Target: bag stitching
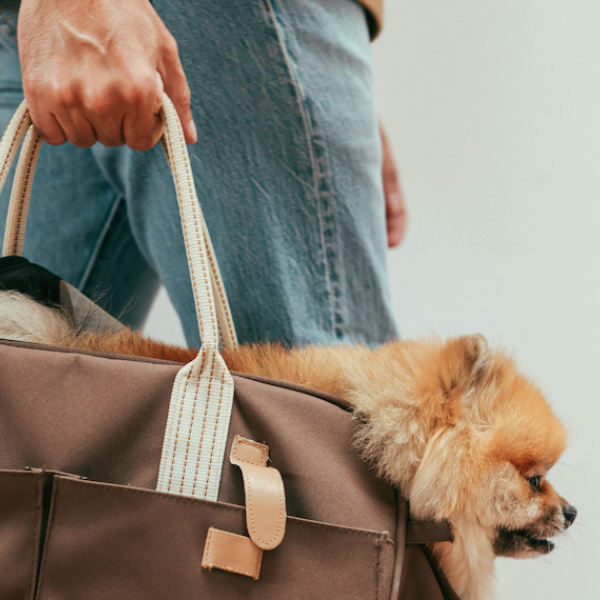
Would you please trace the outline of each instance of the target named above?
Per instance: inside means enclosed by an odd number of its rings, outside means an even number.
[[[207,496],[210,477],[213,462],[213,458],[217,435],[219,426],[219,422],[221,411],[225,388],[226,383],[225,378],[225,373],[222,371],[220,381],[220,392],[217,409],[217,412],[215,420],[214,433],[210,452],[205,491],[205,497]],[[213,357],[213,365],[215,364],[216,358],[216,354]],[[198,463],[197,461],[196,477],[198,472]]]
[[[203,231],[206,239],[207,251],[207,257],[211,267],[211,273],[216,274],[214,278],[211,276],[211,281],[216,285],[220,300],[220,304],[225,315],[225,324],[229,333],[230,338],[235,341],[236,339],[235,329],[231,312],[223,286],[222,280],[219,275],[218,267],[212,246],[205,223],[203,221]],[[170,150],[162,137],[162,143],[171,172],[174,168]],[[222,343],[225,343],[225,339],[222,335]]]
[[[16,128],[15,133],[12,140],[7,154],[7,158],[4,162],[0,170],[0,181],[2,181],[5,176],[5,172],[8,167],[8,164],[13,162],[8,159],[13,153],[13,148],[15,147],[17,135],[24,123],[29,121],[30,119],[28,112],[25,112],[21,118]]]
[[[257,529],[256,520],[254,514],[251,479],[247,473],[242,470],[247,496],[247,505],[248,507],[247,514],[250,518],[250,522],[248,524],[252,538],[263,544],[272,544],[277,538],[281,530],[282,519],[280,511],[276,532],[273,537],[267,540],[262,537]],[[277,499],[281,501],[281,494],[279,494]],[[281,506],[280,502],[278,502],[278,506]]]
[[[171,492],[171,488],[174,471],[175,461],[175,455],[178,442],[181,423],[183,412],[183,402],[180,403],[180,408],[176,430],[174,444],[174,448],[172,454],[171,468],[170,469],[168,486],[167,487],[167,491]],[[191,376],[191,367],[187,376],[182,395],[184,399],[185,397]]]
[[[192,406],[192,412],[190,418],[190,424],[188,430],[188,436],[180,487],[180,492],[183,492],[184,487],[190,448],[192,430],[195,418],[200,386],[197,380]],[[208,388],[207,398],[210,398],[210,390],[213,374],[214,363],[212,364],[210,374]],[[185,394],[184,392],[180,407],[180,414],[182,414],[185,401]],[[193,483],[192,495],[195,495],[196,483],[196,477],[195,475]],[[173,450],[173,460],[174,462],[176,451],[176,444]],[[191,375],[191,367],[188,376],[188,382]],[[206,412],[208,409],[208,401],[204,419],[206,421]],[[198,470],[198,462],[196,462],[196,475]],[[200,450],[201,452],[202,439],[201,435],[200,444]]]
[[[184,206],[182,201],[180,204],[182,213],[190,211],[196,227],[192,233],[195,237],[200,255],[207,254],[203,250],[202,239],[198,223],[199,222],[197,200],[194,202],[195,197],[191,173],[191,168],[188,161],[182,160],[185,171],[185,178],[188,187],[189,199],[188,205]],[[213,353],[206,406],[200,441],[200,452],[197,458],[194,482],[194,491],[195,491],[201,453],[201,449],[204,438],[212,386],[212,376],[217,355]],[[218,419],[220,415],[225,383],[224,376],[221,380],[221,392],[217,409],[217,419],[214,426],[211,453],[206,478],[204,495],[207,496],[212,466],[212,456],[218,432]],[[200,298],[198,294],[198,287],[199,283],[192,263],[190,261],[190,276],[194,291],[194,297],[199,323],[200,335],[204,344],[206,340],[204,332]],[[211,291],[205,261],[201,261],[201,268],[203,276],[202,283],[204,290],[204,297],[211,297]],[[208,317],[212,327],[212,334],[217,329],[216,324],[213,303],[208,302],[208,308],[209,312]],[[188,256],[190,252],[190,247],[187,241],[188,237],[188,232],[185,219],[182,219],[182,230]],[[194,410],[188,432],[188,448],[190,443],[195,414]],[[183,198],[178,185],[180,181],[174,170],[174,177],[176,184],[176,190],[178,197]],[[171,156],[173,156],[171,135],[167,135],[167,141]],[[177,447],[177,440],[174,445],[172,459],[172,468],[174,464]],[[181,484],[181,492],[184,486],[185,476],[186,461]],[[197,380],[195,398],[197,398],[200,382]]]
[[[197,281],[192,263],[189,264],[190,274],[190,278],[194,293],[194,301],[197,315],[201,314],[200,310],[198,289],[197,288]],[[186,247],[187,255],[190,256],[190,249],[187,232],[186,220],[182,218],[181,222],[184,241]],[[177,170],[173,168],[172,172],[176,190],[177,197],[180,198],[180,182]],[[168,133],[165,137],[168,145],[173,167],[175,163],[173,152],[172,141],[171,137]],[[201,340],[204,340],[204,329],[202,319],[198,319]],[[184,210],[181,202],[179,202],[180,213],[183,214]]]
[[[217,530],[210,526],[207,538],[206,547],[207,559],[210,563],[208,568],[218,568],[238,574],[247,575],[255,579],[259,577],[262,554],[262,550],[259,548],[256,564],[253,572],[241,570],[242,569],[235,569],[227,565],[216,563],[211,560],[212,541],[213,533]],[[232,537],[237,539],[245,537],[228,532],[222,530],[218,530],[220,535]]]
[[[173,477],[175,461],[179,438],[180,429],[184,406],[184,402],[181,400],[177,427],[174,441],[169,479],[167,490],[171,492],[171,486]],[[165,142],[164,147],[168,149],[167,154],[167,160],[171,169],[175,185],[177,198],[180,194],[178,185],[179,181],[179,177],[174,165],[173,150],[171,137],[168,133],[165,137]],[[189,264],[191,282],[194,288],[194,298],[197,312],[198,310],[196,281],[191,263]],[[181,222],[185,246],[188,256],[190,251],[187,239],[187,230],[185,221],[182,217]],[[192,368],[190,368],[186,380],[182,396],[184,399],[186,394],[191,377]],[[203,332],[202,319],[199,319],[199,326],[201,338],[204,339]],[[183,211],[180,204],[180,212],[184,212]],[[195,392],[197,396],[198,388]],[[182,479],[182,487],[183,485],[183,477]]]
[[[221,301],[221,305],[225,313],[226,321],[225,325],[228,327],[230,337],[235,340],[236,338],[235,330],[233,322],[233,319],[228,301],[222,283],[221,279],[216,279],[215,282]],[[217,272],[218,266],[216,258],[212,252],[209,252],[208,258],[212,268],[213,272]]]
[[[277,528],[272,538],[266,539],[259,535],[256,525],[253,507],[251,478],[239,464],[244,480],[244,486],[247,496],[247,514],[250,518],[248,525],[252,538],[263,544],[271,544],[275,542],[279,536],[285,519],[285,510],[280,510],[285,501],[285,492],[280,475],[277,482],[278,488],[277,505],[279,509],[279,516],[277,524]],[[262,464],[237,457],[237,451],[239,446],[245,445],[256,448],[260,447],[264,454],[266,454],[265,461],[268,456],[268,446],[244,438],[238,437],[234,443],[233,458],[239,463],[251,465],[264,468],[270,468]]]
[[[196,461],[196,467],[193,488],[195,492],[200,460],[204,438],[209,408],[209,403],[211,396],[212,381],[214,370],[216,356],[213,354],[206,398],[205,408],[199,442],[199,455]],[[199,381],[196,388],[196,398],[199,390]],[[191,437],[191,424],[190,427],[188,442]],[[193,417],[192,419],[192,425],[193,423]],[[205,491],[205,497],[206,495],[206,489]]]
[[[25,166],[25,172],[19,181],[20,189],[20,200],[18,203],[18,212],[16,218],[16,225],[12,241],[12,254],[22,254],[22,250],[25,232],[23,215],[26,215],[30,197],[32,182],[32,166],[37,160],[37,154],[41,145],[42,140],[34,129],[32,129],[33,142],[33,146],[30,150],[27,162]]]
[[[245,462],[249,464],[254,464],[258,466],[264,466],[259,463],[250,461],[249,461],[238,456],[238,451],[239,446],[246,445],[260,450],[264,455],[264,462],[266,463],[267,459],[268,459],[269,447],[265,444],[237,436],[236,436],[232,453],[232,459],[238,462]]]

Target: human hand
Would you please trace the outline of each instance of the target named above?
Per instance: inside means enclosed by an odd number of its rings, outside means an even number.
[[[398,246],[403,240],[407,225],[407,215],[404,196],[400,183],[398,173],[390,145],[383,126],[380,124],[379,130],[380,134],[383,152],[383,162],[382,169],[383,187],[385,199],[388,247],[392,248]]]
[[[176,43],[148,0],[22,0],[18,20],[18,41],[24,89],[32,120],[44,140],[51,144],[61,144],[67,141],[81,148],[91,147],[97,140],[107,146],[127,145],[136,150],[149,150],[161,138],[163,126],[159,115],[163,91],[172,99],[182,123],[187,144],[195,143],[197,135],[190,108],[191,94],[180,62]]]

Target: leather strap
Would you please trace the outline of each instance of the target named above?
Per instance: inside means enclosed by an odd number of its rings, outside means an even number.
[[[285,536],[286,516],[285,492],[282,477],[278,470],[272,467],[267,467],[269,449],[267,445],[236,436],[233,443],[230,458],[230,463],[240,467],[243,477],[246,502],[246,518],[248,531],[251,539],[258,547],[264,550],[271,550],[279,546]]]
[[[246,520],[250,538],[209,527],[201,566],[206,569],[219,569],[258,579],[260,574],[263,551],[275,549],[282,541],[285,534],[286,515],[285,494],[282,477],[276,468],[268,467],[269,449],[268,445],[236,436],[233,443],[230,455],[230,463],[240,467],[243,477],[246,500]]]
[[[215,568],[247,576],[255,580],[259,578],[261,566],[263,551],[254,544],[250,538],[219,530],[211,527],[208,532],[202,562],[202,567],[209,570]]]
[[[409,519],[406,530],[406,544],[411,545],[424,544],[436,542],[454,542],[454,535],[451,524],[447,521],[413,521]]]

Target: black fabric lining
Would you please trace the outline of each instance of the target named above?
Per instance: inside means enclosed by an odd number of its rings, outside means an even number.
[[[45,305],[52,306],[60,304],[60,278],[41,266],[33,263],[21,256],[7,256],[0,259],[0,289],[17,291],[24,294]]]

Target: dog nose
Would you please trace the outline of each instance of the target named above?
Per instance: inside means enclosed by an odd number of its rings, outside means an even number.
[[[573,506],[568,504],[563,507],[563,513],[566,523],[566,527],[569,527],[574,521],[577,515],[577,509]]]

